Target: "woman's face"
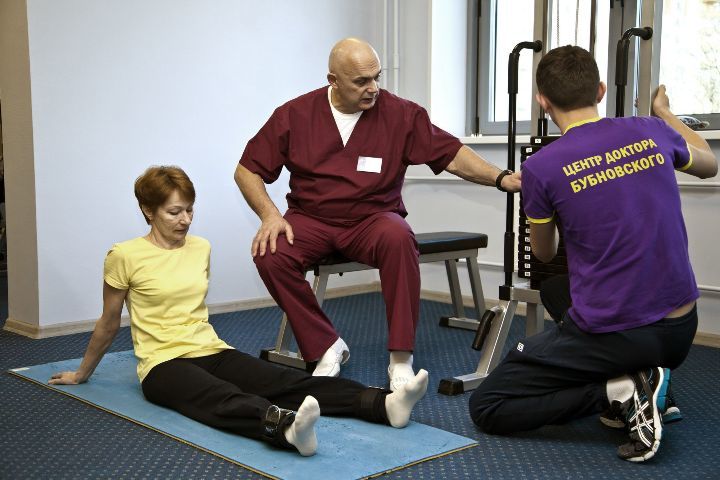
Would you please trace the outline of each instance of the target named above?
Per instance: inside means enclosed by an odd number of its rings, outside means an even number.
[[[179,243],[183,243],[193,219],[193,203],[185,199],[175,190],[168,198],[165,203],[159,206],[154,212],[146,213],[150,221],[151,226],[157,236],[158,235],[169,244],[173,245]]]

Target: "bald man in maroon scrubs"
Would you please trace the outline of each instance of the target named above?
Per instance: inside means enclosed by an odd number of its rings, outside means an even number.
[[[252,243],[251,251],[260,275],[272,296],[287,315],[302,354],[307,361],[319,361],[313,375],[336,376],[349,356],[349,349],[320,307],[305,277],[305,268],[334,252],[379,269],[388,322],[390,361],[388,369],[391,390],[395,390],[413,377],[412,354],[419,307],[420,282],[417,244],[413,232],[404,218],[407,214],[402,199],[401,190],[407,165],[427,164],[437,175],[444,170],[476,183],[496,186],[503,191],[515,192],[520,190],[520,174],[501,170],[485,161],[453,136],[433,125],[425,109],[377,87],[382,65],[375,50],[363,40],[348,38],[336,43],[330,54],[328,80],[329,84],[281,105],[247,145],[235,173],[235,180],[248,203],[263,221]],[[284,166],[290,173],[290,192],[287,196],[288,210],[283,216],[267,194],[265,186],[278,178]]]

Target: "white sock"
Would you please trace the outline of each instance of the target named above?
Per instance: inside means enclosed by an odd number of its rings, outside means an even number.
[[[413,361],[413,356],[411,352],[403,351],[390,351],[390,363],[388,369],[388,373],[390,380],[390,390],[395,391],[404,385],[416,375],[412,367]]]
[[[385,397],[385,407],[387,416],[391,425],[396,428],[403,428],[409,423],[410,415],[416,403],[425,395],[428,384],[428,372],[422,368],[417,374],[401,387],[397,390]]]
[[[328,349],[319,360],[312,374],[314,376],[328,376],[335,377],[339,376],[340,370],[340,365],[345,363],[349,357],[349,349],[346,343],[339,337]]]
[[[412,352],[406,351],[390,351],[390,362],[389,364],[391,368],[397,364],[407,364],[412,366],[413,362],[413,356]]]
[[[311,396],[306,396],[303,402],[298,409],[293,423],[285,430],[284,434],[287,441],[298,449],[299,453],[303,456],[311,456],[315,454],[317,447],[317,441],[314,426],[320,416],[320,408],[316,399]]]
[[[607,381],[606,391],[609,402],[618,401],[623,403],[631,399],[635,390],[635,385],[632,379],[627,374]]]

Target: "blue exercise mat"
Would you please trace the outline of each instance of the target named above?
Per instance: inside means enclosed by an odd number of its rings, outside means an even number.
[[[475,440],[421,424],[412,422],[405,428],[399,429],[348,418],[335,418],[321,417],[316,426],[319,447],[315,456],[306,458],[294,452],[278,449],[261,442],[212,428],[183,416],[171,410],[154,405],[144,399],[136,373],[136,361],[132,351],[106,354],[89,381],[80,385],[48,385],[47,381],[53,373],[78,369],[81,358],[10,370],[10,373],[35,382],[157,431],[266,476],[285,479],[308,479],[315,478],[356,479],[391,471],[477,445]]]

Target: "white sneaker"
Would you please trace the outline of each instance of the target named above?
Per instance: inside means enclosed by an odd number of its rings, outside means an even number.
[[[350,355],[349,349],[345,342],[339,337],[335,342],[325,353],[318,362],[311,376],[324,376],[335,377],[339,376],[341,365],[346,363]]]

